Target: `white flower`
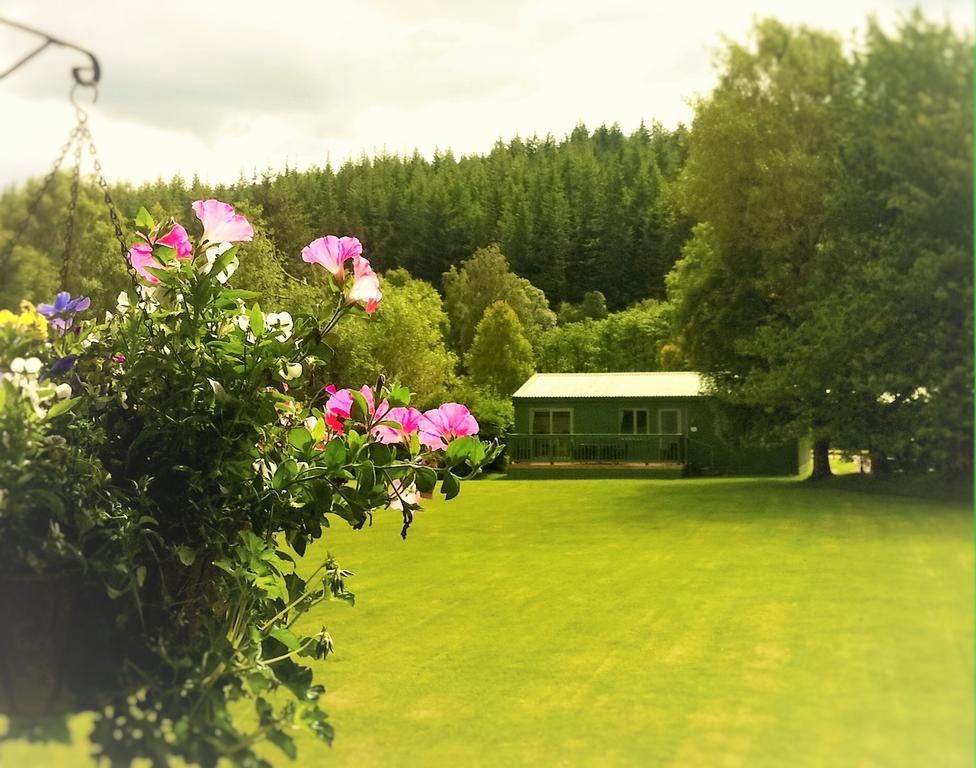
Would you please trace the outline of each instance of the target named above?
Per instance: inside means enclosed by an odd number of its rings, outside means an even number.
[[[287,363],[279,370],[279,374],[285,381],[290,381],[302,375],[303,368],[301,363]]]
[[[55,389],[55,394],[58,399],[65,399],[71,396],[72,392],[71,386],[67,383],[60,383]]]
[[[284,342],[290,338],[294,325],[292,317],[288,311],[268,313],[265,317],[265,327],[269,330],[279,330],[280,332],[276,337],[279,341]]]
[[[255,472],[261,476],[267,481],[270,481],[277,469],[277,464],[267,459],[261,458],[253,462],[252,466]]]
[[[160,306],[156,299],[157,287],[152,285],[145,285],[139,284],[136,289],[138,296],[138,306],[142,309],[148,312],[154,311]],[[123,291],[118,295],[116,310],[118,314],[125,314],[131,307],[130,297],[127,292]],[[106,319],[108,322],[109,316],[107,312]]]
[[[403,502],[411,505],[415,505],[419,504],[420,497],[415,484],[405,487],[400,480],[393,480],[392,485],[392,494],[390,498],[390,508],[403,512]]]
[[[41,361],[36,357],[30,357],[26,359],[19,357],[12,359],[10,366],[11,373],[23,374],[29,377],[35,376],[40,372],[42,365]]]
[[[231,249],[234,244],[227,242],[207,248],[205,252],[208,273],[213,267],[219,256]],[[226,283],[229,278],[234,274],[239,265],[239,259],[235,256],[232,260],[216,277],[217,281],[222,284]]]

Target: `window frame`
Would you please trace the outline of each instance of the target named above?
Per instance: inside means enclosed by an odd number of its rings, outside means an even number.
[[[631,436],[653,434],[650,430],[650,408],[644,407],[628,407],[618,409],[618,434]],[[623,431],[623,419],[625,411],[633,413],[633,430],[629,432]],[[637,431],[637,423],[638,425],[637,413],[641,411],[645,413],[645,423],[646,427],[644,432]]]
[[[658,434],[668,434],[683,435],[684,433],[683,427],[684,419],[683,409],[679,407],[665,407],[657,409],[657,426]],[[677,431],[673,433],[664,433],[662,430],[661,419],[661,415],[663,411],[674,412],[676,415],[676,421]]]
[[[541,407],[539,408],[530,408],[529,411],[529,434],[533,435],[548,436],[561,436],[565,434],[575,434],[575,418],[574,409],[566,407],[562,408]],[[569,413],[569,418],[570,428],[568,433],[559,433],[554,435],[552,431],[552,418],[553,412]],[[537,413],[548,413],[548,425],[549,431],[545,433],[534,432],[535,422],[535,417]]]

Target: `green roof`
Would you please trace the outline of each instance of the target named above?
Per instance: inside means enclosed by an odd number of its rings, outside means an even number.
[[[695,397],[704,394],[701,374],[693,372],[614,372],[610,373],[536,373],[514,393],[513,398],[636,398],[659,397]]]

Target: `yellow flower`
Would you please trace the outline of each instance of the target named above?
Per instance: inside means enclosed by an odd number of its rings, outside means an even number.
[[[43,339],[47,337],[47,319],[37,311],[34,305],[25,300],[21,302],[19,316],[8,310],[0,310],[0,327],[12,327],[29,338]]]

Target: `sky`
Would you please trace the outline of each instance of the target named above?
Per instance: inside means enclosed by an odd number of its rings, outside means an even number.
[[[617,123],[626,133],[655,120],[669,127],[691,120],[693,98],[708,93],[716,79],[712,56],[725,38],[744,41],[755,18],[770,16],[833,31],[852,41],[870,13],[888,27],[916,3],[909,0],[497,0],[205,0],[111,1],[0,0],[0,16],[33,26],[95,52],[104,70],[96,104],[89,109],[91,127],[109,179],[139,181],[178,174],[217,183],[288,166],[302,168],[383,152],[431,154],[449,148],[457,154],[486,152],[496,140],[535,134],[562,137],[581,121],[588,126]],[[70,68],[85,61],[79,54],[53,46],[0,83],[0,186],[46,173],[73,124]],[[933,0],[922,5],[927,16],[972,31],[971,0]],[[30,36],[0,25],[0,72],[38,44]]]

